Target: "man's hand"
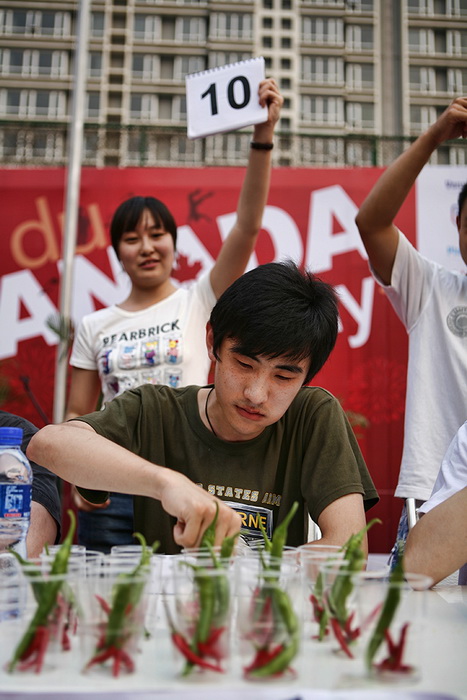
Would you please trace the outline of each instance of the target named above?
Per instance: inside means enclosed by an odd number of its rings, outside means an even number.
[[[216,512],[216,502],[219,507],[215,537],[215,546],[220,545],[225,537],[237,534],[241,527],[241,519],[238,513],[191,481],[182,474],[166,469],[163,477],[164,483],[160,490],[160,501],[165,511],[177,518],[177,523],[174,528],[174,538],[177,544],[183,547],[190,548],[199,546],[204,532],[214,519]]]
[[[467,138],[467,97],[459,97],[454,100],[450,104],[428,131],[431,131],[438,145],[446,141],[460,137]]]

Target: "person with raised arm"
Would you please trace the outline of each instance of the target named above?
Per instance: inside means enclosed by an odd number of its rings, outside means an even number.
[[[467,414],[466,378],[467,374],[467,277],[465,273],[448,270],[420,255],[394,223],[396,217],[418,175],[436,149],[448,140],[467,137],[467,96],[452,101],[436,122],[412,143],[383,173],[361,206],[355,221],[368,255],[372,273],[382,287],[409,335],[409,358],[408,362],[403,454],[395,496],[412,501],[418,507],[430,497],[441,461],[450,442]],[[467,265],[467,182],[459,192],[456,222],[459,235],[459,246],[461,258]],[[406,540],[409,524],[405,499],[392,558],[395,560],[399,542]]]
[[[147,383],[165,384],[175,387],[206,383],[210,362],[205,348],[204,331],[211,310],[217,298],[245,269],[252,253],[260,230],[269,189],[274,131],[279,118],[283,99],[273,78],[260,82],[258,98],[261,105],[268,108],[268,121],[255,125],[248,163],[238,202],[236,222],[225,240],[212,268],[189,287],[177,287],[171,277],[176,252],[177,228],[173,216],[163,202],[151,196],[137,196],[123,202],[115,211],[110,227],[111,241],[118,258],[131,281],[130,295],[121,303],[95,312],[83,318],[76,335],[70,361],[72,368],[70,389],[65,418],[69,419],[94,411],[101,392],[104,404],[128,389]],[[133,542],[133,507],[131,497],[116,493],[99,506],[85,502],[74,490],[74,499],[79,511],[78,537],[80,542],[91,548],[108,552],[112,545]]]

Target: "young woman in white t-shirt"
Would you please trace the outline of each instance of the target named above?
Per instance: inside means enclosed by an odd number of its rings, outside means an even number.
[[[118,306],[95,312],[84,319],[78,330],[71,358],[72,372],[66,419],[86,414],[95,410],[100,393],[106,401],[122,391],[145,381],[181,386],[206,383],[209,365],[204,343],[205,326],[211,308],[225,289],[244,272],[258,236],[269,189],[274,129],[279,117],[283,99],[273,79],[266,79],[259,86],[259,103],[268,107],[267,122],[255,125],[247,169],[238,202],[236,222],[223,244],[217,259],[208,276],[196,283],[194,291],[187,293],[176,287],[171,278],[176,248],[176,226],[173,216],[164,204],[155,198],[135,197],[122,203],[115,212],[111,225],[111,240],[118,257],[131,282],[130,295]],[[89,547],[108,551],[112,544],[132,543],[132,497],[114,493],[111,499],[97,508],[87,503],[74,491],[73,498],[80,512],[80,540]],[[178,322],[179,315],[183,316],[185,327],[180,329]],[[166,335],[164,326],[174,331]]]

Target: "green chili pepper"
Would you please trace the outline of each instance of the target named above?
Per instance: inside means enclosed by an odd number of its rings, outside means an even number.
[[[368,644],[365,656],[367,668],[371,669],[372,663],[375,655],[385,638],[385,634],[389,629],[399,605],[401,596],[400,585],[404,581],[403,554],[399,553],[396,565],[392,571],[389,580],[389,589],[381,611],[380,616]]]
[[[57,603],[57,599],[63,584],[62,580],[52,580],[35,586],[34,593],[37,603],[37,607],[33,617],[25,633],[17,646],[12,658],[8,665],[8,671],[12,672],[18,663],[24,659],[33,645],[38,629],[46,627],[49,617]],[[61,547],[57,551],[50,570],[50,577],[59,576],[66,573],[77,520],[72,510],[67,511],[70,521],[70,527]],[[24,563],[23,559],[12,550],[20,563]],[[39,662],[42,663],[43,652]]]
[[[295,502],[289,512],[281,523],[275,530],[270,542],[263,528],[262,532],[265,543],[265,550],[271,555],[266,559],[260,551],[265,584],[258,593],[255,603],[255,616],[258,620],[262,618],[270,600],[272,604],[271,629],[271,634],[267,634],[264,644],[257,651],[255,659],[244,671],[246,675],[259,678],[269,676],[280,675],[286,671],[297,654],[299,647],[299,623],[288,594],[278,586],[278,572],[287,536],[288,527],[298,507],[298,502]],[[274,634],[279,627],[281,638],[286,632],[287,638],[279,647],[271,647],[274,641]]]
[[[200,549],[208,549],[209,545],[214,546],[215,538],[215,530],[217,522],[219,510],[219,506],[216,500],[216,512],[214,517],[212,521],[205,531],[202,538],[201,542]]]
[[[363,538],[367,531],[376,523],[381,523],[380,519],[373,519],[363,528],[358,532],[351,535],[344,546],[345,555],[339,569],[342,573],[338,573],[328,594],[328,604],[332,615],[338,620],[341,625],[345,624],[347,617],[347,600],[353,589],[353,585],[352,574],[357,573],[362,570],[365,562],[365,557],[362,547]]]
[[[275,529],[272,536],[270,553],[272,558],[278,560],[282,558],[283,549],[286,543],[289,524],[293,518],[300,504],[295,500],[290,510],[284,519]]]
[[[157,550],[160,542],[155,542],[152,547],[148,547],[144,537],[139,533],[134,533],[135,537],[140,541],[142,548],[140,560],[132,571],[119,574],[111,592],[111,606],[106,605],[106,601],[98,599],[102,607],[107,613],[107,619],[104,632],[97,645],[96,652],[86,666],[88,668],[97,663],[105,663],[108,659],[113,659],[113,675],[118,676],[122,662],[130,672],[134,668],[132,661],[124,647],[132,633],[132,624],[131,615],[140,601],[146,582],[137,578],[147,570],[150,564],[151,555]],[[127,659],[131,661],[130,666]]]
[[[205,567],[186,563],[195,570],[195,581],[198,589],[199,613],[193,637],[189,646],[192,654],[186,655],[187,659],[182,675],[187,676],[197,663],[194,659],[206,657],[214,647],[214,643],[210,643],[211,638],[220,636],[219,630],[223,623],[229,607],[230,593],[227,575],[212,576],[207,573]],[[219,558],[214,549],[215,531],[218,515],[218,505],[216,502],[216,515],[204,533],[199,549],[210,552],[213,567],[217,570],[224,568],[225,564],[231,556],[238,534],[224,539],[221,546]]]
[[[122,631],[125,625],[125,619],[140,601],[145,585],[145,581],[135,581],[150,565],[151,554],[156,551],[159,543],[155,542],[151,548],[147,547],[145,539],[140,533],[134,533],[134,535],[140,542],[142,547],[142,551],[140,560],[133,570],[129,572],[120,574],[117,579],[112,591],[112,602],[106,627],[105,643],[106,647],[113,646],[118,648],[122,646],[123,638]]]

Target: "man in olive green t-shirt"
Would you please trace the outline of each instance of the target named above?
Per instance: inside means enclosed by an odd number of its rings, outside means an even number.
[[[342,544],[365,524],[365,510],[377,502],[378,496],[340,403],[322,388],[305,386],[325,363],[334,346],[338,330],[337,300],[333,288],[307,272],[303,273],[292,263],[269,263],[248,272],[231,285],[215,304],[207,328],[207,349],[214,366],[214,385],[206,387],[188,387],[176,390],[168,387],[148,385],[128,391],[105,406],[103,410],[60,425],[46,426],[33,440],[27,454],[65,479],[85,489],[88,500],[99,500],[96,490],[135,494],[135,527],[150,541],[160,539],[163,553],[177,552],[180,546],[196,546],[215,512],[215,502],[220,506],[216,537],[218,541],[242,527],[250,539],[258,534],[260,520],[270,535],[296,499],[300,507],[289,530],[289,544],[296,545],[306,542],[308,513],[322,530],[321,543]]]

